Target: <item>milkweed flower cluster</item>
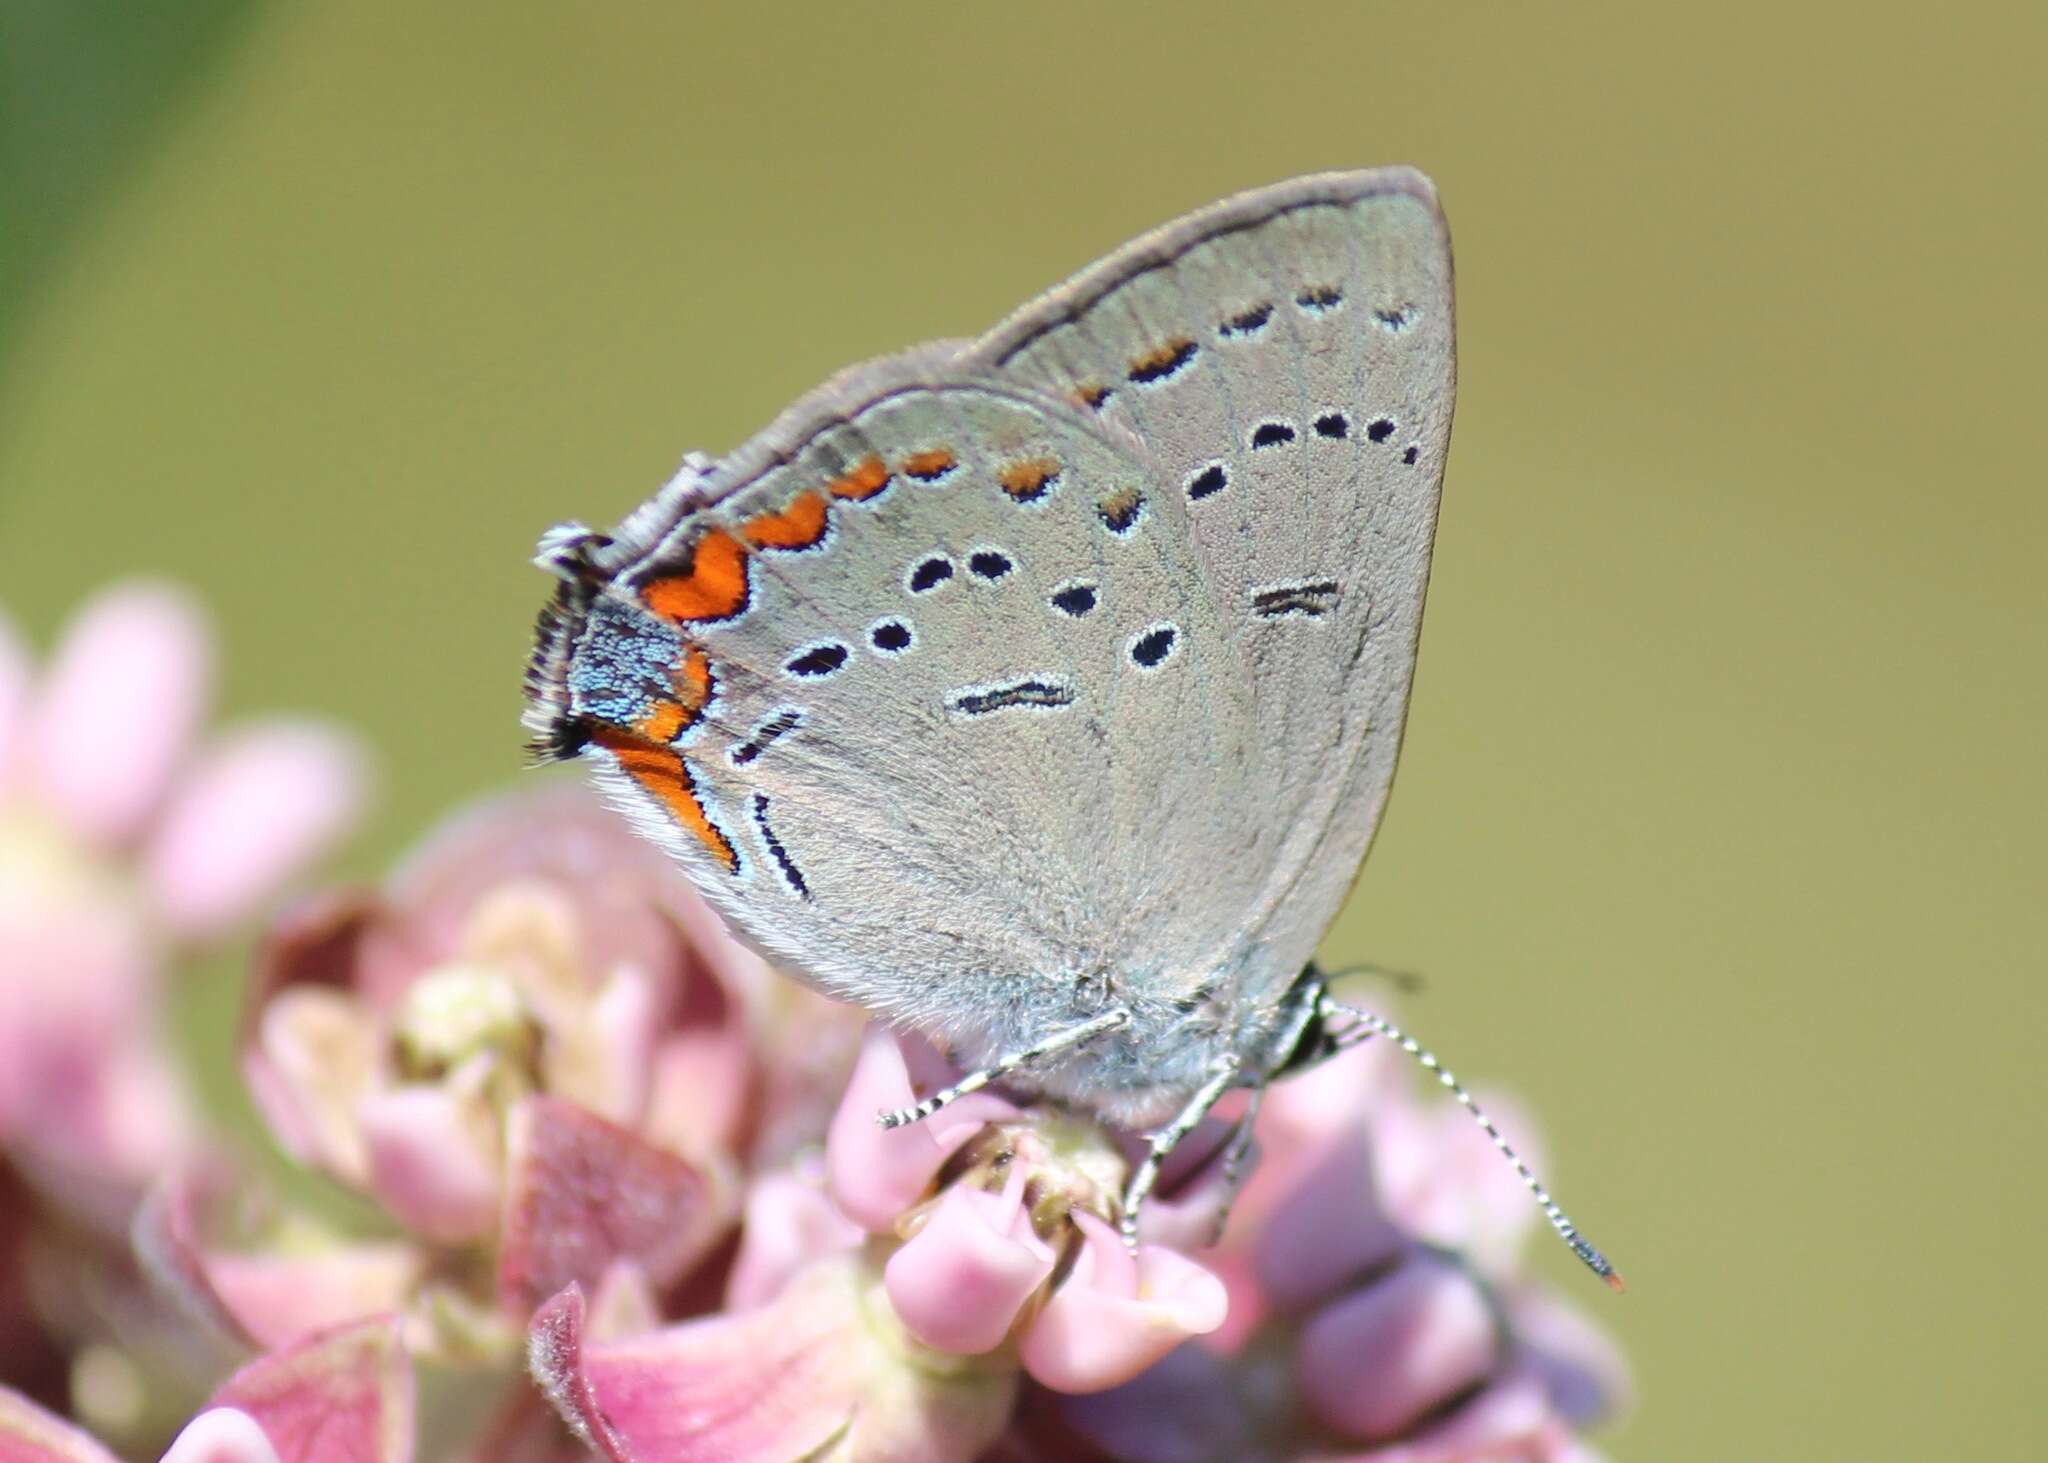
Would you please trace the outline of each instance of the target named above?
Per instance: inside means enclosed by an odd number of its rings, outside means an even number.
[[[0,1132],[14,1177],[0,1184],[0,1323],[69,1363],[70,1392],[1,1355],[0,1400],[0,1460],[101,1463],[118,1455],[91,1435],[80,1385],[109,1347],[146,1360],[134,1333],[186,1335],[213,1369],[188,1399],[189,1422],[120,1438],[126,1456],[218,1463],[454,1457],[481,1463],[690,1463],[694,1460],[1356,1460],[1373,1463],[1591,1459],[1576,1430],[1615,1407],[1626,1386],[1611,1346],[1520,1268],[1528,1200],[1460,1110],[1417,1099],[1395,1054],[1364,1046],[1272,1091],[1256,1131],[1264,1155],[1218,1244],[1220,1124],[1153,1204],[1134,1249],[1116,1229],[1133,1143],[1071,1113],[987,1090],[897,1130],[874,1120],[950,1079],[942,1055],[806,993],[738,944],[674,869],[577,787],[555,782],[455,813],[376,887],[316,891],[283,908],[255,948],[239,1037],[242,1077],[269,1137],[305,1177],[279,1186],[210,1136],[162,1036],[162,954],[230,931],[344,826],[360,800],[358,758],[345,737],[310,727],[252,729],[194,762],[162,745],[123,761],[100,734],[52,732],[137,685],[169,707],[179,749],[197,721],[206,637],[184,600],[155,589],[122,591],[88,610],[45,678],[0,638],[0,930],[15,940],[0,975],[0,1053],[27,1053],[0,1089]],[[131,1301],[64,1329],[18,1302],[53,1290],[35,1225],[61,1173],[94,1175],[101,1206],[128,1221],[147,1292],[111,1247],[88,1251]],[[88,974],[75,1003],[37,995],[70,970]],[[121,761],[110,782],[66,758]]]

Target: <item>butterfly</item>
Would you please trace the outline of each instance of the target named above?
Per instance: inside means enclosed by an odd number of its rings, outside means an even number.
[[[816,989],[935,1039],[969,1075],[885,1124],[913,1121],[995,1079],[1154,1134],[1123,1205],[1128,1234],[1166,1154],[1232,1088],[1261,1092],[1269,1079],[1369,1035],[1407,1036],[1332,999],[1311,957],[1356,876],[1389,795],[1412,680],[1455,392],[1453,281],[1448,234],[1431,182],[1411,169],[1308,175],[1231,198],[1135,239],[971,342],[945,341],[845,370],[720,461],[698,455],[609,534],[566,523],[545,534],[536,561],[559,578],[529,670],[526,722],[544,759],[587,758],[599,784],[753,946]],[[1585,1244],[1523,1169],[1566,1240]]]

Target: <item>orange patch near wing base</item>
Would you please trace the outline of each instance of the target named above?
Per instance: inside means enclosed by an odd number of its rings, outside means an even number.
[[[679,696],[681,707],[687,718],[685,725],[693,724],[712,700],[714,685],[711,663],[707,653],[701,646],[692,646],[687,649],[684,661],[673,677]]]
[[[650,745],[633,735],[613,728],[600,728],[591,739],[615,758],[619,769],[659,803],[676,823],[694,836],[730,875],[739,872],[739,860],[736,848],[710,817],[696,791],[694,781],[682,757],[666,747]]]
[[[798,550],[815,546],[824,538],[828,525],[828,506],[824,493],[807,491],[799,494],[782,512],[762,513],[748,519],[741,525],[741,534],[749,545],[759,549]]]
[[[680,572],[650,581],[641,588],[641,598],[651,611],[673,622],[713,621],[731,618],[748,605],[749,588],[746,545],[724,528],[708,528],[692,545],[689,565]]]
[[[861,501],[874,497],[886,488],[892,476],[880,456],[869,456],[844,475],[831,481],[826,488],[833,498]]]
[[[714,695],[714,677],[709,656],[701,646],[689,646],[682,663],[671,670],[670,681],[676,692],[675,698],[658,698],[652,701],[647,711],[632,727],[633,733],[649,743],[666,746],[699,720]]]

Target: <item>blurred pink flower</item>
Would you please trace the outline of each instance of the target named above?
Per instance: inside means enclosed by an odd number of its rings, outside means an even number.
[[[1397,1050],[1371,1042],[1270,1090],[1258,1131],[1264,1154],[1211,1261],[1230,1283],[1233,1323],[1120,1388],[1025,1410],[1036,1417],[1045,1458],[1099,1454],[1134,1463],[1318,1459],[1356,1463],[1481,1463],[1494,1459],[1591,1460],[1573,1430],[1613,1410],[1627,1395],[1626,1373],[1614,1348],[1591,1324],[1520,1274],[1517,1252],[1539,1216],[1519,1182],[1460,1108],[1414,1096]],[[1527,1134],[1527,1122],[1497,1097],[1488,1104],[1508,1131]]]
[[[191,1309],[241,1345],[276,1345],[309,1329],[381,1309],[402,1313],[413,1350],[446,1361],[493,1363],[515,1357],[533,1307],[573,1282],[592,1287],[623,1262],[655,1296],[666,1296],[727,1240],[740,1207],[745,1159],[789,1082],[760,1068],[756,1041],[788,1001],[757,958],[736,945],[679,873],[578,786],[562,784],[489,801],[449,821],[378,891],[336,891],[304,902],[278,923],[260,955],[244,1028],[243,1065],[259,1107],[288,1151],[374,1200],[405,1234],[364,1241],[333,1233],[294,1213],[265,1213],[217,1183],[189,1180],[164,1186],[137,1227],[152,1269]]]
[[[354,739],[323,725],[272,718],[194,748],[211,683],[212,641],[200,612],[182,592],[155,584],[129,584],[104,591],[77,614],[40,680],[12,628],[0,620],[0,952],[0,1142],[29,1173],[77,1198],[100,1199],[116,1219],[133,1190],[191,1143],[190,1104],[161,1039],[161,989],[169,963],[188,945],[220,936],[253,914],[351,824],[362,797],[362,758]]]
[[[1001,1433],[1024,1374],[1064,1390],[1099,1390],[1129,1380],[1185,1340],[1223,1323],[1225,1287],[1194,1260],[1151,1243],[1129,1254],[1113,1225],[1126,1156],[1099,1127],[1049,1109],[1025,1111],[989,1094],[970,1095],[923,1123],[884,1131],[875,1115],[916,1099],[903,1043],[872,1027],[829,1132],[829,1191],[799,1173],[769,1173],[756,1181],[725,1313],[642,1336],[585,1344],[580,1293],[571,1289],[542,1309],[530,1341],[534,1374],[565,1416],[608,1457],[643,1460],[773,1459],[806,1456],[830,1443],[835,1457],[971,1461]]]
[[[412,1372],[392,1321],[373,1321],[306,1339],[289,1348],[259,1357],[229,1378],[163,1454],[162,1463],[409,1463],[413,1455],[414,1405]],[[117,1455],[80,1429],[40,1409],[21,1395],[0,1387],[0,1463],[118,1463]]]

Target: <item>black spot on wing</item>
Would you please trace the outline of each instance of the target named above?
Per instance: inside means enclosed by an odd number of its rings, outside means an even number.
[[[1219,463],[1212,463],[1191,475],[1186,484],[1187,495],[1192,500],[1198,501],[1221,491],[1227,486],[1228,480],[1226,469]]]
[[[753,798],[752,806],[753,817],[765,847],[792,891],[808,903],[812,897],[803,875],[768,822],[769,799],[766,795],[756,793]]]
[[[835,674],[845,665],[849,653],[846,646],[837,642],[822,642],[802,650],[785,663],[784,670],[792,676],[809,679],[823,678]]]
[[[978,716],[1012,708],[1057,709],[1071,705],[1076,696],[1071,687],[1050,678],[1033,676],[1001,685],[966,688],[953,694],[948,703],[951,710],[962,715]]]
[[[801,712],[791,709],[777,712],[758,726],[748,740],[732,749],[728,755],[735,766],[746,766],[757,760],[772,743],[801,725],[803,718]]]
[[[1172,654],[1178,638],[1177,629],[1168,623],[1149,628],[1131,640],[1128,653],[1135,664],[1147,670],[1156,668]]]
[[[1062,613],[1074,618],[1079,618],[1091,612],[1097,605],[1097,590],[1090,584],[1074,584],[1060,587],[1050,597],[1050,604]]]

